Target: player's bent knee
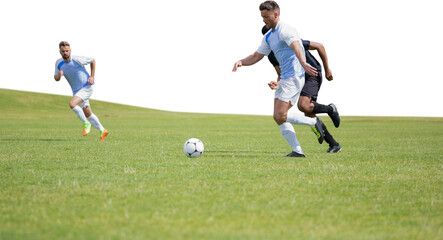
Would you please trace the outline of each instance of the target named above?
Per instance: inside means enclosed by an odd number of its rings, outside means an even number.
[[[311,111],[310,106],[310,102],[298,102],[297,106],[300,111],[306,113],[310,113]]]
[[[297,105],[297,106],[300,111],[302,112],[306,112],[307,110],[307,109],[304,105],[300,104]]]
[[[72,109],[78,105],[79,104],[75,104],[72,100],[69,104],[70,108]]]
[[[85,106],[87,107],[83,108],[83,111],[86,117],[88,118],[92,115],[92,111],[89,106]]]
[[[274,114],[274,117],[273,115],[275,122],[279,125],[280,125],[286,122],[287,118],[287,115],[285,114]]]

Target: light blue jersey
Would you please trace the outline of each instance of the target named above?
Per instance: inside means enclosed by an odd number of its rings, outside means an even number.
[[[280,65],[281,73],[281,78],[284,79],[297,77],[300,78],[304,77],[305,71],[301,65],[295,53],[290,47],[290,46],[294,41],[298,41],[304,53],[303,44],[296,30],[290,26],[280,21],[279,22],[274,30],[269,30],[264,36],[261,44],[257,51],[258,53],[266,55],[273,51]]]
[[[74,94],[84,87],[89,85],[88,80],[90,76],[84,66],[93,62],[93,58],[84,57],[80,56],[71,56],[71,60],[68,62],[63,62],[63,58],[57,59],[55,66],[55,71],[54,75],[58,75],[59,71],[62,70],[65,77],[69,83]]]

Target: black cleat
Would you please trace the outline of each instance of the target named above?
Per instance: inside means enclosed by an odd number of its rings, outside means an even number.
[[[305,157],[305,155],[303,154],[298,153],[293,151],[293,152],[290,153],[285,156],[286,157]]]
[[[311,128],[311,129],[316,135],[319,143],[322,144],[324,139],[324,132],[322,126],[322,121],[321,119],[317,117],[316,120],[317,120],[316,124],[312,127]]]
[[[328,114],[333,122],[334,126],[337,128],[339,127],[340,123],[340,117],[336,106],[333,103],[329,104],[330,108],[331,106],[333,110],[332,113],[328,113]]]
[[[341,145],[339,144],[335,146],[330,146],[327,152],[328,153],[336,153],[341,151]]]

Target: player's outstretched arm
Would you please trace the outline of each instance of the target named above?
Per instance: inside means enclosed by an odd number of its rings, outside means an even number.
[[[332,72],[331,71],[329,67],[327,54],[323,44],[316,42],[311,41],[310,44],[309,50],[316,50],[322,60],[324,68],[325,68],[325,75],[326,79],[330,81],[333,80]]]
[[[261,60],[264,56],[264,55],[257,52],[254,52],[254,53],[243,59],[238,61],[235,63],[232,71],[235,72],[236,72],[239,67],[244,66],[249,66],[254,64]]]

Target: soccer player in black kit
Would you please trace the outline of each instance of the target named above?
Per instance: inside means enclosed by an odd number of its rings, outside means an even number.
[[[325,69],[326,77],[329,81],[333,80],[332,74],[329,67],[326,53],[322,44],[313,42],[306,40],[302,40],[303,45],[305,52],[307,63],[316,68],[318,72],[318,76],[311,76],[307,73],[305,73],[305,84],[302,90],[297,104],[300,111],[304,112],[306,116],[315,117],[317,113],[327,113],[332,120],[336,129],[340,124],[340,118],[336,107],[334,104],[324,105],[317,103],[318,92],[322,83],[322,73],[321,75],[322,66],[308,50],[317,50],[322,60]],[[341,145],[337,142],[336,142],[323,123],[322,127],[324,131],[324,139],[329,145],[328,153],[335,153],[341,151]],[[274,67],[279,77],[278,77],[277,81],[272,81],[268,84],[270,88],[274,90],[277,88],[280,78],[280,71],[279,64],[272,51],[268,56],[269,60]],[[266,34],[269,30],[265,25],[262,29],[262,34]]]

